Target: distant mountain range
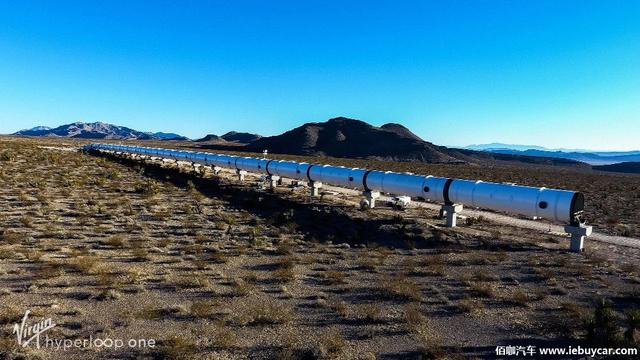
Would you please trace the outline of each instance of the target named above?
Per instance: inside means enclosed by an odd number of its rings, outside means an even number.
[[[540,146],[528,145],[517,145],[496,143],[491,144],[475,145],[469,145],[466,149],[485,151],[493,153],[515,155],[536,156],[567,159],[584,162],[593,165],[606,165],[627,162],[640,162],[640,151],[625,151],[627,152],[615,151],[610,152],[569,149],[548,149]]]
[[[473,149],[459,149],[436,145],[424,140],[400,124],[390,123],[377,127],[360,120],[343,117],[337,117],[324,122],[310,122],[276,136],[263,137],[255,134],[232,131],[220,136],[211,134],[191,142],[194,147],[217,149],[228,149],[255,152],[266,150],[273,153],[326,156],[352,158],[364,158],[401,161],[416,161],[436,163],[469,163],[483,165],[496,162],[505,162],[586,167],[585,162],[601,164],[608,164],[613,162],[608,155],[587,153],[552,151],[542,148],[520,150],[503,148],[504,144],[473,145]],[[32,136],[49,136],[94,139],[117,140],[169,140],[192,141],[178,134],[160,132],[154,133],[137,131],[129,128],[100,122],[90,123],[77,122],[53,128],[40,127],[19,131],[13,135]],[[614,162],[631,161],[640,160],[640,150],[638,154],[616,153]],[[522,148],[530,146],[518,145]]]
[[[46,136],[75,138],[92,139],[147,140],[189,140],[185,137],[177,134],[171,133],[158,132],[154,133],[137,131],[126,127],[100,122],[89,123],[79,122],[64,125],[54,128],[43,126],[39,126],[29,129],[18,131],[12,135],[31,136]]]

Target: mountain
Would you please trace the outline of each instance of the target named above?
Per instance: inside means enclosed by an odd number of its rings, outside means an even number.
[[[196,140],[194,141],[197,142],[227,142],[223,138],[217,135],[211,134],[209,134],[204,137]]]
[[[204,137],[200,139],[196,140],[196,142],[203,143],[226,145],[235,147],[239,145],[244,145],[252,142],[262,138],[262,136],[255,134],[240,132],[231,131],[221,136],[212,134],[209,134]]]
[[[418,161],[434,163],[483,163],[498,161],[508,161],[538,164],[581,166],[586,164],[562,159],[538,158],[498,154],[462,149],[453,149],[442,146],[435,145],[422,139],[401,125],[397,124],[387,124],[380,127],[373,126],[363,121],[342,117],[337,117],[321,123],[307,123],[301,126],[276,136],[264,137],[246,145],[243,149],[247,151],[261,152],[265,149],[273,153],[300,155],[314,155],[353,158],[368,158],[399,161]]]
[[[557,158],[561,158],[585,162],[592,165],[602,165],[613,164],[623,162],[629,162],[640,161],[640,151],[599,151],[580,149],[551,149],[540,146],[530,145],[519,145],[499,143],[491,143],[489,144],[471,145],[464,148],[466,149],[484,151],[495,153],[530,156],[535,156]]]
[[[14,135],[27,135],[30,133],[34,133],[45,132],[52,129],[52,128],[45,126],[37,126],[30,129],[27,129],[16,132]]]
[[[50,136],[93,139],[151,139],[154,137],[150,134],[138,131],[128,128],[100,122],[89,123],[75,122],[75,123],[64,125],[54,128],[42,128],[35,130],[21,130],[14,135],[37,136]]]
[[[476,144],[467,146],[463,149],[475,150],[480,151],[507,150],[505,149],[512,150],[518,150],[523,151],[532,149],[537,150],[550,150],[541,146],[531,145],[522,145],[499,143],[490,143],[488,144]]]
[[[187,138],[178,134],[158,132],[154,133],[143,132],[124,127],[101,122],[88,123],[80,122],[64,125],[54,128],[40,126],[30,129],[18,131],[12,135],[29,136],[48,136],[76,138],[95,139],[126,139],[149,140],[186,140]]]
[[[179,141],[189,140],[187,137],[174,133],[157,132],[150,134],[154,137],[158,138],[162,140],[181,140]]]
[[[593,165],[605,165],[626,162],[636,162],[640,161],[640,153],[631,151],[632,152],[616,152],[615,155],[609,155],[605,152],[596,153],[580,152],[547,151],[543,150],[537,150],[531,149],[522,151],[506,149],[489,150],[494,153],[516,155],[535,156],[557,158],[561,158],[580,161]]]
[[[277,136],[264,137],[246,145],[246,150],[260,152],[265,149],[275,153],[282,153],[300,155],[323,155],[337,157],[344,157],[375,158],[391,160],[409,160],[431,162],[459,162],[457,158],[448,154],[447,149],[417,139],[415,135],[407,137],[398,126],[389,126],[385,129],[381,127],[376,127],[360,120],[338,117],[323,123],[308,123]]]
[[[402,137],[409,138],[418,141],[424,141],[423,139],[416,135],[408,129],[402,125],[401,124],[393,123],[388,123],[381,126],[381,129],[391,131]]]
[[[608,171],[612,172],[631,173],[640,174],[640,162],[624,162],[620,163],[606,165],[594,166],[593,167],[594,170]]]
[[[260,135],[250,133],[242,132],[231,131],[221,136],[221,138],[227,141],[231,142],[246,143],[251,143],[263,137]]]

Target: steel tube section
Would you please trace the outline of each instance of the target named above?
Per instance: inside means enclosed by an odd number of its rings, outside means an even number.
[[[466,180],[454,179],[449,186],[448,196],[451,202],[464,204],[470,206],[485,208],[562,221],[569,222],[573,221],[575,202],[573,197],[581,197],[578,193],[571,191],[503,184]]]
[[[398,173],[387,171],[369,170],[339,166],[301,163],[284,160],[273,160],[229,155],[176,150],[107,144],[91,144],[84,146],[85,150],[101,150],[154,155],[160,157],[216,166],[222,168],[288,178],[313,183],[325,183],[337,186],[362,190],[366,192],[378,192],[422,198],[451,205],[455,204],[488,209],[576,224],[580,223],[580,217],[584,207],[584,197],[580,192],[505,184],[431,176],[416,175],[408,173]]]

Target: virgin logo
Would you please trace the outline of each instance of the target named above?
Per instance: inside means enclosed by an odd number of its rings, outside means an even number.
[[[27,324],[28,315],[31,311],[27,310],[24,315],[20,324],[14,324],[13,328],[13,332],[17,337],[18,344],[25,347],[35,339],[36,348],[40,348],[40,335],[46,331],[56,326],[50,317],[34,324],[30,325]]]

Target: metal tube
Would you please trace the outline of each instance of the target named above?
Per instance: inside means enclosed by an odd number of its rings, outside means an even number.
[[[584,198],[581,192],[486,182],[482,181],[458,179],[371,170],[328,165],[300,163],[292,161],[281,161],[229,155],[108,144],[91,144],[85,146],[84,150],[104,150],[143,154],[153,154],[157,156],[179,160],[184,160],[236,170],[283,177],[315,183],[325,183],[346,188],[359,189],[369,192],[381,192],[403,196],[418,197],[448,204],[457,204],[543,218],[556,221],[568,222],[575,225],[581,222],[580,218],[584,208]]]

